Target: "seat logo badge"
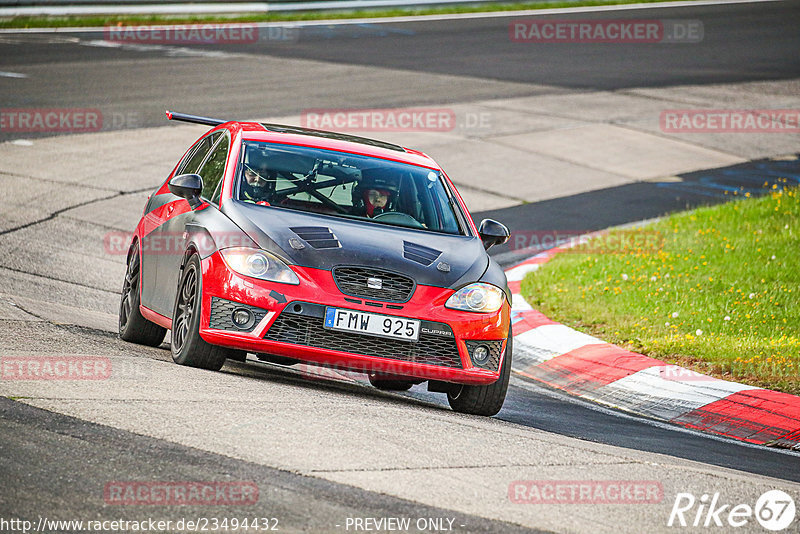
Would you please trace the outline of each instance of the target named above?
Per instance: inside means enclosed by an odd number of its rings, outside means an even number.
[[[372,289],[376,289],[378,290],[382,289],[382,279],[373,277],[371,277],[367,279],[367,287]]]

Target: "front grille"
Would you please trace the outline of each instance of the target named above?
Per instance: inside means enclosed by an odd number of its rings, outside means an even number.
[[[489,358],[486,364],[479,367],[496,372],[499,368],[503,340],[499,340],[483,341],[471,340],[465,342],[469,354],[471,359],[474,351],[478,346],[482,345],[486,346],[489,351]]]
[[[333,276],[338,288],[342,293],[352,296],[373,300],[395,302],[407,302],[411,297],[415,288],[414,280],[402,274],[369,268],[357,267],[334,267]],[[381,279],[381,289],[368,287],[369,278]]]
[[[389,359],[454,368],[463,368],[454,338],[450,337],[420,333],[418,342],[412,342],[330,330],[323,327],[324,318],[292,313],[285,310],[275,321],[264,337],[265,340],[275,341]],[[438,330],[450,331],[448,325],[437,323],[425,323]]]
[[[266,314],[266,310],[256,307],[227,300],[217,297],[212,297],[209,328],[242,332],[251,332],[259,323]],[[254,320],[248,328],[243,329],[238,327],[232,322],[232,315],[233,311],[239,308],[243,308],[248,310],[253,314]]]

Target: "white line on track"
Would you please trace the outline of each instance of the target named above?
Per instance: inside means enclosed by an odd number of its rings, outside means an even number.
[[[29,77],[25,74],[12,72],[3,71],[0,71],[0,77],[15,78],[25,78]]]
[[[648,9],[663,9],[689,7],[763,3],[768,2],[780,2],[784,0],[687,0],[673,2],[596,6],[491,12],[388,17],[383,17],[331,20],[291,21],[260,23],[252,23],[257,27],[290,27],[369,24],[438,21],[491,18],[516,17],[527,17],[583,13],[607,12]],[[38,28],[0,29],[0,34],[27,33],[73,33],[103,31],[103,27],[59,27],[55,28]]]
[[[236,53],[232,53],[216,50],[209,50],[201,48],[195,48],[154,44],[146,44],[124,43],[114,41],[96,40],[78,42],[80,45],[85,46],[107,48],[114,48],[138,52],[163,52],[170,57],[204,57],[219,58],[248,57],[248,54]]]

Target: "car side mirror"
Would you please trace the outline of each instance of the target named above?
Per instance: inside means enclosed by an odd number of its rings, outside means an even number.
[[[510,237],[510,232],[508,228],[501,223],[491,219],[485,219],[481,221],[479,228],[479,235],[486,250],[493,246],[506,243]]]
[[[171,193],[177,196],[187,199],[193,210],[201,204],[200,195],[203,188],[203,182],[201,176],[196,174],[184,174],[173,177],[168,184],[168,188]]]

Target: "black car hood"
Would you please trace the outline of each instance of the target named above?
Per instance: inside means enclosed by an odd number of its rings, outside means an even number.
[[[420,284],[457,289],[466,284],[480,279],[489,266],[489,258],[479,237],[460,236],[415,230],[363,221],[352,220],[279,208],[267,208],[233,201],[227,203],[222,210],[262,248],[278,254],[296,265],[329,270],[336,266],[345,265],[363,266],[403,273],[413,278]],[[295,247],[302,245],[300,249],[291,247],[290,240],[294,241]]]

